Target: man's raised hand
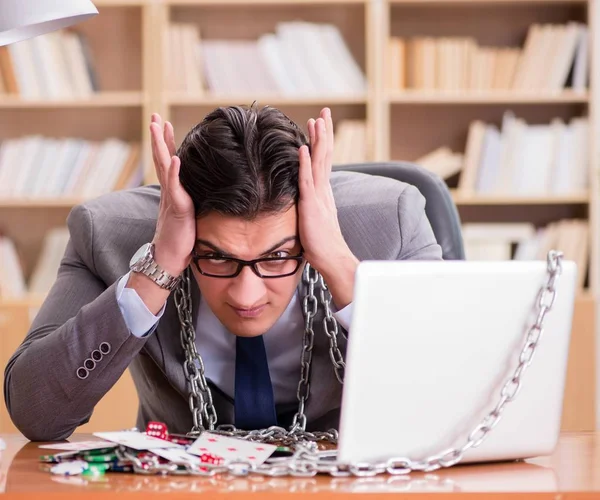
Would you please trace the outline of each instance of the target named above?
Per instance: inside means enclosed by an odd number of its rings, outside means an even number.
[[[153,160],[156,172],[161,188],[161,193],[156,231],[153,240],[155,247],[155,260],[164,269],[171,274],[177,276],[181,274],[189,264],[196,237],[195,214],[193,201],[179,181],[180,159],[176,155],[176,151],[173,127],[169,121],[163,124],[160,115],[153,113],[150,128]]]

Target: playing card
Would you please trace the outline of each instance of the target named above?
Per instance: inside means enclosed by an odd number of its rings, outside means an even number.
[[[236,438],[228,437],[215,434],[208,432],[204,432],[192,445],[187,448],[187,452],[198,456],[207,455],[212,455],[228,461],[237,460],[247,461],[256,466],[260,465],[266,461],[276,449],[277,447],[273,445],[257,443]]]
[[[59,443],[43,445],[40,445],[39,448],[50,449],[64,450],[71,451],[81,451],[115,447],[117,445],[115,443],[108,441],[101,441],[96,440],[96,441],[69,442],[67,443]]]
[[[155,454],[172,462],[181,463],[190,463],[196,465],[201,463],[200,458],[196,456],[186,452],[185,450],[176,448],[167,449],[159,448],[155,448],[147,450]]]
[[[147,450],[157,448],[181,448],[181,445],[134,431],[122,431],[118,432],[98,432],[94,433],[94,436],[138,450]]]

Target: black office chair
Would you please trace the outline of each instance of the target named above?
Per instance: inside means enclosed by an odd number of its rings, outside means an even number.
[[[407,162],[371,162],[369,163],[337,165],[333,167],[334,171],[338,170],[359,172],[396,179],[417,187],[426,199],[426,206],[425,211],[431,225],[436,238],[442,249],[444,260],[465,260],[465,254],[461,229],[460,216],[446,184],[440,177],[420,166]]]

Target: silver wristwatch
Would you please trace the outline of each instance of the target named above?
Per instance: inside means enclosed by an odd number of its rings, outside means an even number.
[[[171,291],[176,287],[180,280],[180,276],[173,276],[161,268],[154,259],[154,243],[146,243],[139,248],[130,261],[129,270],[143,274],[151,279],[162,288]]]

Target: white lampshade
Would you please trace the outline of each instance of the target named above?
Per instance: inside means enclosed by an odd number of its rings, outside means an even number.
[[[14,43],[46,33],[64,28],[87,19],[99,13],[90,0],[0,0],[0,46]]]

